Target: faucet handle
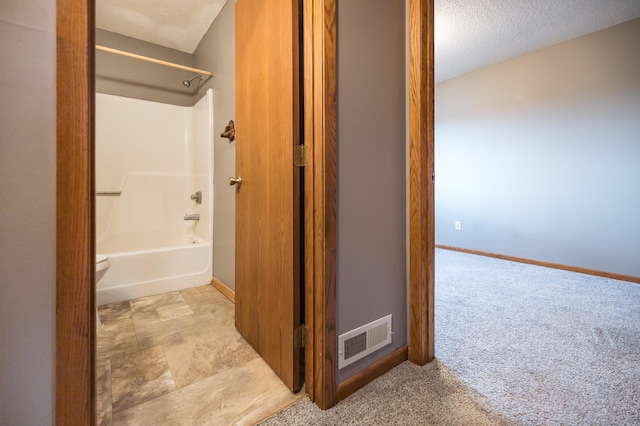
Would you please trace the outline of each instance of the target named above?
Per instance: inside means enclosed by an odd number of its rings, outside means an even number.
[[[202,202],[202,193],[201,191],[197,191],[197,192],[191,195],[190,198],[190,199],[195,201],[197,204],[201,204]]]

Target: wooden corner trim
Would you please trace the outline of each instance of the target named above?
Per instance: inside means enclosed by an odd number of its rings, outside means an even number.
[[[69,425],[93,425],[96,421],[95,378],[95,347],[96,335],[95,312],[95,226],[93,222],[95,203],[93,127],[94,103],[94,1],[58,0],[56,14],[56,150],[56,288],[55,347],[55,423]]]
[[[549,262],[542,261],[489,252],[444,245],[436,245],[436,248],[447,250],[460,252],[511,261],[562,270],[607,278],[640,284],[640,277],[633,276],[598,270]]]
[[[304,103],[305,107],[305,144],[309,145],[309,166],[305,168],[305,223],[306,307],[305,320],[310,336],[305,352],[306,372],[306,390],[311,400],[322,409],[331,408],[336,402],[337,351],[336,330],[336,161],[337,146],[336,141],[336,0],[304,0],[304,25],[305,49],[304,53],[305,81]]]
[[[435,244],[434,231],[435,227],[434,190],[433,176],[434,168],[434,57],[433,44],[434,0],[409,0],[409,7],[409,194],[409,361],[422,366],[434,358],[435,339],[434,324],[434,290],[435,274],[434,270]]]
[[[404,345],[387,356],[376,362],[339,385],[337,392],[337,402],[346,398],[379,377],[383,375],[395,367],[408,359],[408,346]]]
[[[211,283],[211,285],[219,291],[227,298],[233,303],[235,304],[235,292],[222,282],[215,277],[213,277]]]
[[[321,76],[318,83],[322,91],[321,104],[318,118],[322,121],[317,129],[322,135],[322,142],[317,153],[321,159],[322,169],[316,166],[318,188],[322,194],[316,205],[323,216],[319,221],[322,231],[322,240],[319,244],[318,262],[315,266],[322,270],[321,280],[315,283],[316,293],[319,297],[316,302],[321,315],[316,320],[322,328],[322,336],[314,351],[321,353],[319,363],[323,366],[318,370],[322,372],[322,394],[318,399],[321,408],[328,409],[337,403],[337,338],[336,334],[337,324],[337,183],[337,6],[336,0],[323,0],[322,23],[319,27],[322,49],[318,54],[323,56],[318,66]]]

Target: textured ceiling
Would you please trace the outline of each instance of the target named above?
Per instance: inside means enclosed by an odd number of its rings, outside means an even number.
[[[530,52],[633,19],[640,17],[640,0],[435,0],[435,80],[441,81]]]
[[[96,0],[96,27],[102,29],[192,54],[227,0]]]
[[[435,67],[436,81],[441,81],[539,49],[640,17],[640,0],[435,0]],[[97,27],[106,30],[189,53],[193,53],[205,33],[227,0],[96,0],[97,16]]]

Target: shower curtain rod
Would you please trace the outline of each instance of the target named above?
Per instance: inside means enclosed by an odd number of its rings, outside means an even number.
[[[213,75],[211,72],[199,69],[178,64],[157,59],[128,52],[99,45],[95,45],[96,49],[99,50],[132,58],[150,62],[162,65],[180,69],[209,76]]]

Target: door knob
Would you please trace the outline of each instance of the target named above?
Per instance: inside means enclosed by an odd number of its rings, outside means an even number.
[[[238,189],[241,186],[242,182],[242,178],[240,177],[229,177],[229,185],[234,186],[232,185],[237,185]]]

